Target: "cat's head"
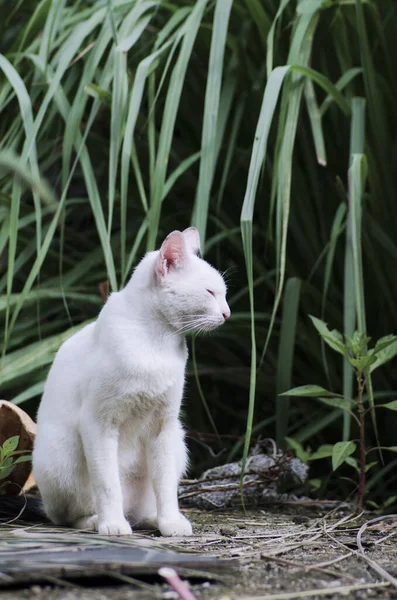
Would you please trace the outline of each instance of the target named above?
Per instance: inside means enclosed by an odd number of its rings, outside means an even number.
[[[153,284],[156,292],[158,308],[163,316],[173,328],[182,333],[187,333],[212,330],[222,324],[230,317],[230,309],[226,300],[226,284],[221,274],[208,263],[201,258],[200,247],[200,239],[197,229],[190,227],[182,232],[174,231],[167,236],[156,256],[154,266],[154,280]]]

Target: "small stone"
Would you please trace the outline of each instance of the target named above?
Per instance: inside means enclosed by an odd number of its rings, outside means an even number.
[[[305,524],[309,522],[310,521],[309,517],[302,515],[295,515],[292,520],[296,524]]]
[[[40,595],[42,591],[42,588],[39,586],[37,585],[35,585],[30,588],[30,592],[35,595]]]
[[[236,528],[232,526],[229,526],[225,525],[227,526],[222,526],[220,529],[220,533],[223,535],[228,536],[232,536],[236,535]]]

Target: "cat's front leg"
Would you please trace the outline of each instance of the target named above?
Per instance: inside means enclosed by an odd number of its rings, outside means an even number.
[[[98,533],[104,535],[127,535],[132,533],[131,526],[125,518],[123,510],[123,503],[118,461],[118,428],[108,423],[99,422],[88,410],[82,417],[81,424],[81,433],[90,479],[94,494],[98,518]]]
[[[177,494],[179,480],[185,469],[187,457],[183,431],[177,417],[173,417],[166,420],[158,436],[155,440],[152,457],[152,480],[157,502],[157,514],[158,528],[163,536],[187,536],[192,535],[192,527],[188,519],[180,513]]]

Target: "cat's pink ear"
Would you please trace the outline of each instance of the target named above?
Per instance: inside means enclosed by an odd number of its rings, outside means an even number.
[[[155,270],[162,276],[166,275],[171,269],[179,269],[183,267],[188,251],[184,235],[179,231],[174,231],[167,236],[160,249],[159,254],[158,262]]]
[[[201,253],[200,236],[198,230],[194,227],[189,227],[182,232],[184,236],[188,247],[192,253],[196,254],[197,256],[201,258]]]

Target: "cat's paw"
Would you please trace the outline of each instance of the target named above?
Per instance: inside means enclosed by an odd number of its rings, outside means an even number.
[[[166,537],[183,536],[189,536],[193,533],[191,524],[190,524],[189,520],[180,513],[176,517],[170,519],[164,518],[158,518],[158,526],[161,534]]]
[[[131,527],[127,520],[123,518],[118,520],[108,520],[100,522],[98,528],[98,533],[102,535],[110,535],[114,536],[125,535],[131,535],[132,531]]]

